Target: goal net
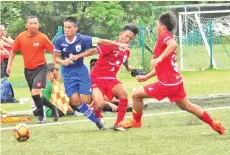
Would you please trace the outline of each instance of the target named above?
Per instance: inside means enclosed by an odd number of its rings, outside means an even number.
[[[223,69],[230,69],[230,10],[220,10],[218,11],[185,12],[179,12],[179,31],[180,53],[180,70],[202,70],[210,68]]]

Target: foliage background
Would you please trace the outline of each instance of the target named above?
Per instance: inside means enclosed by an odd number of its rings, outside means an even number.
[[[189,4],[214,3],[209,1],[172,1],[162,2],[126,1],[109,1],[105,2],[89,1],[1,1],[1,24],[8,26],[8,33],[14,38],[20,32],[24,30],[25,18],[29,15],[35,15],[39,18],[41,27],[41,31],[48,35],[52,39],[55,35],[57,31],[57,27],[62,25],[64,18],[68,16],[73,16],[78,19],[79,33],[86,34],[103,38],[111,39],[115,39],[117,34],[124,24],[132,22],[138,25],[145,25],[145,27],[154,27],[155,21],[158,17],[162,11],[170,10],[175,12],[184,11],[184,9],[180,8],[170,9],[166,7],[158,7],[161,6],[184,5]],[[224,1],[218,1],[217,3],[227,3]]]

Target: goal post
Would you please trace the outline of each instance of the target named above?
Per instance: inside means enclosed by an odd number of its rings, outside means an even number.
[[[230,38],[230,10],[217,10],[215,11],[207,11],[185,12],[180,12],[178,20],[179,22],[179,27],[180,61],[180,68],[183,72],[183,70],[202,70],[210,68],[223,69],[230,69],[230,44],[229,46]]]

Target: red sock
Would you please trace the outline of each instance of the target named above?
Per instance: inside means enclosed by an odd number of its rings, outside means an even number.
[[[141,120],[143,112],[137,113],[136,112],[133,108],[132,114],[135,121],[139,123]]]
[[[125,116],[128,105],[128,99],[124,98],[126,99],[120,99],[119,104],[118,102],[118,106],[117,119],[115,125],[115,126],[122,121],[123,121],[124,117]]]
[[[202,121],[208,124],[212,127],[213,120],[206,111],[204,111],[202,116],[201,119]]]
[[[93,103],[93,109],[96,116],[96,117],[101,118],[103,118],[103,115],[101,113],[103,112],[100,110],[98,110],[95,103]]]

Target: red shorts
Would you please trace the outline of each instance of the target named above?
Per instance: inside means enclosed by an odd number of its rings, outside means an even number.
[[[145,86],[144,87],[145,92],[150,96],[154,98],[155,98],[160,101],[161,100],[167,97],[168,99],[169,97],[170,102],[174,102],[178,101],[182,99],[186,96],[186,93],[184,89],[183,82],[180,83],[180,84],[173,86],[166,86],[162,84],[159,82],[155,82],[155,83]]]
[[[113,87],[118,84],[121,83],[119,80],[115,79],[92,79],[92,89],[95,88],[99,88],[104,95],[106,95],[109,100],[111,100],[115,97],[112,92]]]

